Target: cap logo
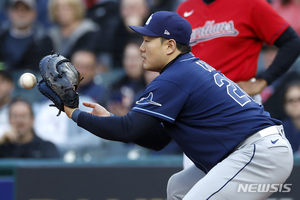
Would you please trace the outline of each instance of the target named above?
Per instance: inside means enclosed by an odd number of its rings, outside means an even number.
[[[175,40],[178,43],[186,44],[190,44],[191,35],[192,31],[192,28],[189,22],[178,14],[179,13],[168,11],[159,11],[150,15],[146,21],[144,26],[137,26],[129,25],[130,28],[134,31],[145,36],[156,37],[162,37]]]
[[[148,25],[150,22],[152,18],[153,13],[147,20],[145,24]]]

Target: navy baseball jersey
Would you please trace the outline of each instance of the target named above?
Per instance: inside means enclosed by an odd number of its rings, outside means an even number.
[[[191,52],[180,56],[164,68],[163,72],[150,83],[146,88],[141,98],[136,103],[132,110],[156,117],[164,120],[163,124],[170,135],[178,144],[184,152],[195,164],[199,168],[207,172],[219,162],[231,153],[237,145],[251,135],[264,128],[274,125],[280,125],[281,121],[271,118],[268,112],[264,111],[263,107],[255,102],[242,90],[233,82],[227,78],[221,73],[203,61],[195,57]]]

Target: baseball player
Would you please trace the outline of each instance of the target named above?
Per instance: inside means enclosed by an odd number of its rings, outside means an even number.
[[[239,1],[233,0],[189,0],[180,4],[177,11],[182,17],[189,21],[193,29],[190,44],[192,47],[192,53],[212,66],[217,70],[219,70],[231,80],[238,83],[238,85],[258,102],[261,103],[260,92],[287,71],[300,54],[300,38],[284,19],[278,15],[266,0],[243,0]],[[279,48],[278,53],[273,62],[266,71],[256,77],[258,59],[263,43],[270,45],[274,45]],[[184,156],[184,167],[189,167],[192,163]]]
[[[243,0],[239,1],[231,0],[189,0],[180,4],[177,11],[180,15],[189,21],[193,29],[190,43],[193,54],[213,66],[216,70],[220,70],[224,74],[233,81],[238,83],[250,96],[258,94],[263,90],[265,86],[270,84],[290,68],[291,64],[296,60],[300,53],[300,40],[298,35],[283,18],[279,16],[276,12],[266,0]],[[255,82],[248,81],[256,76],[258,59],[263,43],[270,45],[274,45],[279,48],[278,54],[271,65],[264,73],[260,74]],[[233,9],[234,6],[239,9]]]
[[[140,47],[144,69],[161,73],[147,87],[130,112],[124,116],[115,116],[98,104],[85,102],[84,105],[94,109],[89,113],[76,108],[64,107],[65,113],[76,122],[79,126],[104,139],[126,142],[133,142],[144,147],[156,150],[164,148],[172,139],[176,141],[186,155],[192,160],[195,165],[181,171],[171,177],[168,184],[167,192],[168,200],[182,199],[187,200],[202,200],[206,199],[215,200],[229,200],[238,199],[249,200],[264,199],[271,195],[274,190],[268,189],[263,192],[247,192],[238,190],[241,184],[263,184],[274,187],[280,186],[290,175],[293,165],[293,157],[291,147],[286,138],[280,121],[272,118],[264,109],[243,91],[240,87],[214,68],[190,53],[191,49],[189,45],[192,30],[189,22],[174,12],[160,11],[150,16],[144,27],[129,26],[135,31],[143,35],[144,40]]]

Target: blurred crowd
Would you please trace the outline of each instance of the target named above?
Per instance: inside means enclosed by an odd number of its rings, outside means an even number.
[[[101,159],[106,157],[121,156],[136,160],[139,156],[183,155],[176,143],[171,142],[162,152],[154,152],[135,145],[109,141],[97,137],[76,125],[65,115],[56,116],[58,110],[54,107],[49,107],[50,101],[41,95],[36,87],[29,90],[22,88],[19,83],[19,76],[25,72],[32,72],[40,81],[39,66],[39,61],[45,56],[54,51],[69,59],[78,70],[84,78],[78,89],[80,95],[80,109],[89,111],[81,105],[83,101],[96,102],[107,108],[111,113],[122,116],[127,114],[144,89],[159,73],[144,71],[139,47],[143,38],[128,28],[128,25],[143,26],[145,22],[153,12],[161,10],[176,11],[177,7],[184,0],[1,0],[0,5],[0,158],[58,158],[70,163],[80,159],[88,162],[94,159]],[[276,118],[283,120],[287,127],[285,131],[293,133],[290,137],[294,142],[293,146],[295,154],[298,152],[300,143],[300,87],[300,63],[299,58],[288,73],[268,87],[262,93],[263,103],[266,109]],[[270,3],[279,14],[288,21],[295,30],[300,34],[300,0],[271,0]],[[273,60],[277,50],[275,47],[264,46],[258,64],[258,72],[265,71]]]
[[[133,159],[152,154],[152,152],[132,144],[108,141],[99,138],[77,126],[65,115],[57,116],[57,109],[48,106],[52,103],[41,94],[36,87],[27,91],[20,85],[19,78],[25,72],[33,73],[40,81],[39,63],[42,58],[54,51],[69,59],[78,70],[84,78],[77,91],[80,95],[80,109],[87,110],[81,102],[96,102],[106,107],[111,112],[117,115],[126,115],[147,84],[153,80],[159,73],[145,72],[142,67],[142,62],[139,47],[143,38],[129,29],[127,25],[143,25],[152,12],[163,10],[175,11],[180,1],[168,0],[3,0],[0,4],[0,150],[0,158],[59,158],[71,163],[77,160],[89,161],[106,157],[121,156]]]

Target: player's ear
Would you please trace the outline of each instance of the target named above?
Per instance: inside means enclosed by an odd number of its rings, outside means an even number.
[[[170,40],[166,40],[167,44],[167,54],[171,54],[175,51],[177,47],[176,46],[176,41],[173,39],[168,39]]]

